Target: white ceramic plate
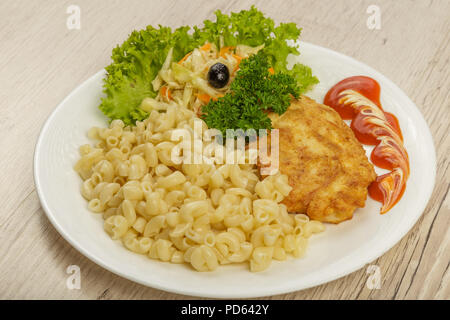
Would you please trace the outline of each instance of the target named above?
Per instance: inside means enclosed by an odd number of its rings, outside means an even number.
[[[273,262],[269,269],[260,273],[250,273],[246,265],[231,265],[220,267],[215,272],[203,273],[195,272],[189,266],[158,262],[126,250],[119,241],[114,241],[104,232],[101,215],[91,213],[87,209],[87,204],[80,194],[81,180],[72,168],[79,157],[78,146],[89,142],[86,133],[93,126],[107,126],[107,120],[97,108],[102,94],[102,79],[105,73],[100,71],[75,89],[53,112],[43,127],[35,150],[34,169],[36,187],[43,207],[49,219],[62,236],[78,250],[93,261],[114,273],[141,284],[168,291],[195,296],[229,298],[266,296],[290,292],[322,284],[353,272],[376,259],[396,244],[413,226],[423,212],[433,189],[436,171],[434,146],[430,132],[424,119],[415,105],[395,84],[373,69],[351,58],[327,49],[306,43],[301,43],[301,61],[310,66],[321,82],[309,95],[320,103],[329,88],[345,77],[357,75],[367,75],[377,80],[381,86],[381,102],[385,109],[398,117],[410,159],[411,173],[404,196],[392,210],[383,216],[379,214],[380,204],[368,198],[365,208],[356,210],[353,220],[337,225],[328,225],[326,231],[312,238],[306,256],[301,259],[292,259],[282,262]]]

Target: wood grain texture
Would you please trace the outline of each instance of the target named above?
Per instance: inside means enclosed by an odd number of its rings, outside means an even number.
[[[0,2],[0,143],[2,172],[0,181],[0,298],[51,299],[184,299],[188,297],[165,292],[142,286],[117,276],[91,262],[74,249],[55,231],[42,210],[34,187],[32,161],[35,143],[42,125],[55,106],[73,89],[109,62],[111,48],[125,39],[131,30],[144,27],[148,24],[161,24],[173,26],[199,24],[206,18],[212,19],[214,10],[219,9],[229,12],[247,8],[253,3],[277,22],[292,21],[303,27],[302,39],[349,55],[375,68],[399,85],[419,107],[431,129],[437,153],[438,168],[436,186],[426,210],[414,228],[392,249],[371,264],[380,265],[382,277],[381,289],[369,290],[366,285],[368,275],[365,268],[330,283],[306,290],[272,297],[278,299],[450,299],[450,197],[449,140],[450,88],[449,64],[450,50],[450,2],[446,0],[374,0],[381,9],[382,26],[380,30],[369,30],[366,25],[368,15],[365,9],[374,2],[346,0],[258,1],[245,0],[227,1],[198,0],[194,1],[82,0],[60,1],[8,0]],[[66,285],[66,268],[73,263],[81,267],[81,290],[67,290]],[[68,30],[66,26],[67,6],[75,4],[81,8],[81,30]]]

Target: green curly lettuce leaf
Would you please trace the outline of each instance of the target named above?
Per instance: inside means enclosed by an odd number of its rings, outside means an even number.
[[[145,97],[153,97],[157,95],[153,90],[151,83],[161,68],[168,53],[169,49],[173,47],[173,58],[177,60],[181,59],[185,53],[191,51],[199,45],[188,32],[190,27],[181,27],[173,31],[168,27],[159,26],[159,29],[149,26],[144,30],[132,32],[128,39],[121,45],[113,49],[112,56],[113,63],[106,67],[107,75],[104,81],[104,92],[107,96],[101,100],[100,110],[111,119],[122,119],[126,125],[131,125],[138,121],[145,119],[149,114],[138,107]]]

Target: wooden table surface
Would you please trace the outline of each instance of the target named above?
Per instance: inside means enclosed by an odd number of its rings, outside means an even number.
[[[213,11],[219,9],[229,12],[247,8],[253,3],[277,22],[294,22],[303,27],[302,39],[349,55],[373,67],[398,84],[417,105],[431,129],[437,153],[438,170],[435,189],[423,215],[409,233],[387,253],[372,263],[381,267],[381,289],[370,289],[365,285],[369,275],[366,267],[341,279],[310,289],[272,297],[278,299],[450,299],[450,258],[449,145],[449,116],[450,0],[379,0],[375,1],[331,0],[266,1],[238,0],[162,1],[76,0],[64,1],[42,0],[2,0],[0,4],[0,167],[3,171],[0,175],[0,298],[53,299],[183,299],[187,297],[142,286],[115,275],[90,261],[69,245],[52,226],[41,208],[34,184],[32,163],[34,148],[41,126],[60,101],[82,82],[109,63],[112,46],[122,42],[133,29],[160,24],[173,26],[200,24],[203,20],[213,18]],[[81,270],[81,289],[69,290],[66,286],[66,267],[77,264]],[[367,27],[367,8],[372,4],[378,5],[381,13],[381,28],[372,30]],[[81,26],[80,30],[69,30],[66,25],[69,5],[79,5]]]

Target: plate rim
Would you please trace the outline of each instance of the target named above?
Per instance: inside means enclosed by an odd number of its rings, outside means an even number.
[[[197,297],[220,298],[245,298],[264,297],[308,289],[323,284],[336,280],[352,273],[360,269],[369,262],[373,261],[383,255],[401,241],[405,236],[414,226],[423,214],[430,200],[435,187],[437,166],[436,168],[436,152],[434,143],[430,128],[421,111],[417,106],[401,88],[388,78],[378,71],[363,62],[344,54],[331,49],[307,42],[299,41],[300,46],[308,46],[314,49],[323,51],[360,65],[373,73],[376,73],[379,78],[402,93],[407,100],[414,106],[417,113],[426,126],[426,132],[420,132],[429,143],[432,151],[427,161],[433,169],[431,175],[431,187],[425,190],[426,194],[421,203],[417,214],[409,219],[409,223],[398,231],[387,244],[368,254],[361,255],[358,262],[347,268],[316,281],[309,282],[302,286],[285,284],[269,289],[265,293],[252,292],[250,287],[244,294],[222,293],[205,293],[200,290],[194,290],[190,288],[163,285],[155,282],[149,283],[103,262],[101,259],[92,254],[69,235],[59,223],[56,217],[50,209],[45,196],[43,193],[39,176],[39,165],[41,144],[52,120],[63,105],[80,91],[82,87],[93,81],[98,77],[106,74],[105,68],[100,70],[81,83],[66,96],[52,111],[42,126],[34,151],[33,162],[33,174],[36,190],[43,210],[53,226],[66,241],[79,252],[92,261],[103,268],[119,276],[145,286],[173,293]]]

